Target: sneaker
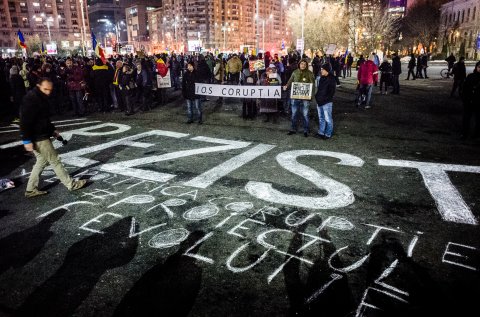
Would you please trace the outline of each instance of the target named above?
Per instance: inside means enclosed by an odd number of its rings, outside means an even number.
[[[308,133],[306,132],[303,133],[304,137],[308,137]]]
[[[72,191],[77,190],[82,188],[86,185],[87,181],[88,180],[77,180],[79,181],[74,181],[71,188],[68,190]]]
[[[323,139],[325,138],[325,136],[318,133],[317,132],[314,136],[314,138]]]
[[[193,122],[193,120],[189,120],[185,123],[188,124],[194,123]]]
[[[370,109],[372,107],[368,105],[364,107],[366,108],[364,109]]]
[[[286,134],[288,135],[292,135],[297,133],[294,131],[290,131]]]
[[[48,192],[46,191],[34,190],[32,191],[26,191],[25,193],[25,197],[30,198],[42,195],[48,194]]]
[[[199,123],[197,124],[202,125],[203,123],[203,121],[201,120],[197,122]]]

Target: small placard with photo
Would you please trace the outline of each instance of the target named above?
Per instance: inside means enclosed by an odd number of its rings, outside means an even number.
[[[292,85],[290,98],[292,99],[309,100],[312,98],[312,94],[313,84],[309,83],[293,82]]]

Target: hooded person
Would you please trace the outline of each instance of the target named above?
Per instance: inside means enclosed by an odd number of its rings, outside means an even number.
[[[283,89],[286,90],[292,87],[291,96],[291,127],[287,135],[294,135],[297,131],[297,114],[298,112],[302,113],[303,121],[303,133],[306,138],[308,136],[309,128],[309,120],[308,116],[309,112],[310,102],[314,94],[315,78],[313,72],[308,69],[308,61],[305,59],[301,59],[297,69],[293,71],[293,72]]]

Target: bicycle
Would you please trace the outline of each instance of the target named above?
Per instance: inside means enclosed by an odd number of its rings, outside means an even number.
[[[440,73],[441,77],[444,79],[446,79],[450,77],[451,73],[449,73],[449,69],[447,68],[445,68],[441,70]]]

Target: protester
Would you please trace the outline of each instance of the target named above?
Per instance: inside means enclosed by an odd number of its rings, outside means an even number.
[[[413,53],[410,55],[410,59],[408,65],[408,72],[406,80],[408,80],[410,79],[410,75],[412,75],[412,80],[415,80],[416,78],[415,73],[414,75],[414,70],[416,66],[416,62],[414,54]]]
[[[392,66],[388,60],[386,59],[385,58],[379,68],[380,73],[381,71],[380,84],[380,94],[384,94],[387,95],[388,91],[388,86],[389,86],[391,82],[392,70]],[[385,87],[385,91],[383,93],[383,86]]]
[[[70,101],[76,116],[83,116],[85,113],[85,109],[83,97],[84,97],[83,90],[83,85],[86,85],[84,77],[84,73],[78,64],[78,62],[73,62],[71,58],[67,58],[66,63],[65,75],[66,79],[66,85],[68,92]]]
[[[313,88],[311,94],[307,99],[296,99],[292,100],[291,107],[291,127],[288,135],[296,134],[297,130],[297,113],[301,112],[303,119],[303,133],[306,138],[308,136],[309,128],[309,114],[310,100],[313,96]],[[291,87],[292,83],[312,84],[313,87],[315,83],[315,78],[312,72],[308,68],[308,62],[304,59],[302,59],[299,64],[299,68],[293,72],[285,86],[283,86],[283,89],[286,90]]]
[[[366,100],[365,109],[371,108],[371,102],[372,88],[374,83],[378,81],[378,70],[377,66],[373,63],[373,56],[359,67],[357,76],[359,83],[360,94],[366,95]]]
[[[335,93],[336,86],[336,82],[332,74],[331,68],[329,64],[324,64],[321,68],[321,76],[318,85],[317,91],[315,95],[315,99],[317,104],[317,108],[319,120],[319,128],[317,133],[315,137],[328,140],[332,137],[334,124],[333,123],[332,111],[333,103],[333,97]]]
[[[476,63],[473,73],[468,75],[463,86],[462,99],[464,108],[463,119],[463,127],[462,138],[464,139],[468,137],[470,130],[470,125],[471,117],[475,116],[474,138],[480,136],[480,70],[480,61]]]
[[[260,99],[260,113],[265,114],[265,118],[264,122],[270,122],[271,120],[276,124],[278,117],[278,107],[276,99],[269,99],[263,98],[265,99]],[[270,65],[266,70],[266,72],[262,74],[259,81],[259,85],[266,86],[277,86],[281,85],[281,79],[274,66]]]
[[[460,57],[458,62],[453,66],[452,73],[454,77],[454,81],[450,95],[450,97],[454,97],[456,90],[458,89],[459,96],[462,96],[463,84],[466,78],[466,67],[464,61],[465,57]]]
[[[23,101],[20,114],[20,128],[22,141],[27,152],[33,152],[36,158],[36,162],[33,168],[28,181],[25,196],[29,198],[41,195],[47,194],[47,191],[42,191],[38,189],[40,176],[46,166],[51,165],[57,177],[70,191],[79,189],[85,186],[87,180],[73,180],[68,173],[62,164],[58,155],[49,137],[59,137],[60,135],[50,120],[49,115],[49,107],[48,96],[52,93],[53,85],[50,79],[41,78],[35,88],[28,92]]]
[[[197,112],[198,118],[198,125],[203,123],[202,109],[201,105],[200,98],[195,92],[195,84],[201,82],[198,75],[197,71],[195,69],[194,62],[188,62],[187,67],[187,72],[184,73],[182,84],[182,96],[186,99],[187,111],[187,115],[188,119],[186,123],[190,124],[194,122],[194,107]]]
[[[393,53],[392,64],[392,85],[393,91],[392,89],[392,94],[399,94],[400,89],[399,78],[400,74],[402,73],[401,68],[401,62],[400,58],[396,52]]]
[[[23,79],[19,74],[19,70],[18,66],[14,65],[10,69],[10,79],[9,77],[10,83],[13,109],[12,113],[13,117],[13,123],[19,123],[19,114],[20,106],[22,99],[26,93],[26,91]]]

